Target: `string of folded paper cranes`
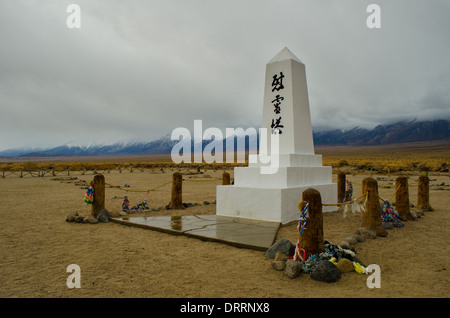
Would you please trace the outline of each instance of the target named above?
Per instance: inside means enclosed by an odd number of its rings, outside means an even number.
[[[360,261],[353,260],[356,255],[353,251],[341,247],[325,241],[324,244],[324,252],[311,255],[306,259],[306,250],[300,247],[300,239],[303,234],[307,221],[307,215],[309,207],[309,202],[301,201],[297,206],[300,212],[299,223],[298,227],[299,233],[294,253],[293,260],[300,263],[303,271],[311,274],[315,268],[324,260],[329,261],[336,265],[341,258],[346,258],[351,260],[355,271],[360,274],[368,274],[368,269],[359,262]]]
[[[127,195],[125,195],[122,205],[122,211],[128,213],[134,213],[150,209],[147,202],[148,198],[149,192],[160,188],[172,182],[173,181],[169,181],[158,186],[147,190],[134,190],[127,188],[106,183],[104,184],[111,187],[128,192],[145,192],[146,196],[142,202],[130,208],[130,203]],[[91,181],[89,187],[88,187],[84,198],[84,202],[89,205],[89,204],[93,204],[94,198],[94,192],[93,181]],[[217,181],[222,179],[190,180],[182,179],[188,181]]]
[[[89,186],[88,187],[84,198],[84,202],[89,205],[89,204],[93,204],[94,198],[94,192],[93,181],[91,181]]]
[[[297,227],[299,233],[293,258],[296,261],[300,262],[303,270],[305,272],[311,273],[321,261],[326,260],[330,261],[336,265],[341,258],[353,259],[356,254],[352,251],[330,243],[325,240],[324,247],[324,252],[312,255],[306,260],[306,250],[300,247],[300,240],[303,235],[303,232],[306,228],[308,211],[309,207],[309,202],[303,200],[296,206],[300,213],[299,219],[299,223]],[[353,192],[352,182],[347,181],[347,184],[344,202],[337,205],[345,205],[346,208],[351,204],[352,212],[357,211],[362,212],[366,210],[367,193],[356,199],[352,200]],[[389,201],[379,198],[384,204],[380,212],[380,216],[383,222],[393,222],[395,227],[403,227],[403,223],[400,220],[398,214],[393,208]],[[360,274],[368,274],[368,268],[362,265],[360,262],[352,261],[355,271]],[[363,204],[358,204],[358,201],[365,197]],[[399,188],[398,187],[390,199],[390,201]],[[322,204],[325,205],[335,205],[333,204]],[[344,218],[346,211],[344,208]]]

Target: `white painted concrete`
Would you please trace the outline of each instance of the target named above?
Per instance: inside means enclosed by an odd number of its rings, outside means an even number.
[[[283,127],[278,127],[276,131],[279,137],[279,166],[277,172],[273,174],[262,174],[260,168],[271,164],[263,164],[256,160],[247,167],[236,167],[234,171],[234,185],[217,187],[216,214],[221,215],[287,223],[298,219],[299,213],[296,207],[301,200],[303,191],[309,188],[314,188],[320,192],[323,203],[337,204],[337,187],[332,182],[332,168],[322,166],[322,155],[315,155],[306,80],[305,65],[293,54],[286,47],[266,64],[265,88],[262,121],[262,127],[268,129],[269,137],[272,130],[272,123],[276,123],[277,118]],[[323,206],[324,212],[337,210],[335,206]],[[267,151],[270,155],[270,143]]]

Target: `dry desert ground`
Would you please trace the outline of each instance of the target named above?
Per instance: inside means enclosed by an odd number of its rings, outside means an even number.
[[[449,253],[450,195],[448,174],[430,174],[430,202],[435,211],[427,212],[416,221],[406,221],[404,227],[391,229],[387,237],[378,237],[355,245],[357,257],[366,264],[379,264],[381,271],[381,288],[367,288],[366,276],[353,272],[344,274],[333,284],[313,280],[305,272],[293,280],[271,267],[272,260],[265,257],[264,252],[230,246],[223,244],[112,223],[85,224],[65,222],[66,216],[75,211],[82,215],[89,215],[91,209],[83,201],[86,190],[76,182],[82,180],[89,182],[93,177],[92,173],[83,175],[74,173],[76,180],[54,180],[53,176],[19,178],[15,175],[0,179],[1,206],[0,223],[0,298],[102,298],[106,297],[135,298],[303,298],[315,297],[374,298],[434,297],[445,298],[450,297]],[[181,210],[160,210],[146,215],[194,215],[215,213],[215,205],[202,205],[203,201],[215,201],[215,188],[220,182],[222,171],[209,170],[196,177],[207,179],[206,174],[212,181],[183,183],[183,201],[201,205]],[[107,183],[114,185],[129,185],[130,190],[144,190],[154,188],[171,180],[173,172],[145,169],[129,173],[114,171],[104,174]],[[344,219],[342,212],[324,212],[324,239],[337,245],[345,238],[352,235],[361,224],[361,215],[349,213]],[[106,208],[113,214],[119,214],[125,190],[106,187]],[[170,201],[170,184],[149,192],[148,202],[150,207],[165,207]],[[394,192],[395,175],[374,175],[378,180],[380,197],[389,198]],[[66,268],[71,264],[79,264],[81,272],[81,288],[68,288],[66,281],[69,275]],[[295,244],[298,233],[295,224],[280,227],[276,240],[286,238]],[[361,195],[361,182],[368,174],[349,175],[347,179],[354,183],[354,199]],[[411,175],[409,196],[412,204],[416,204],[417,175]],[[141,202],[146,194],[141,192],[127,192],[131,205]]]

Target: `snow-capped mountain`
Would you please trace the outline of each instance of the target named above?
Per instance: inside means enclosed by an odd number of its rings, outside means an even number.
[[[446,120],[434,120],[436,121],[410,122],[400,122],[388,125],[379,125],[371,130],[356,127],[347,131],[340,130],[322,131],[313,133],[314,141],[314,145],[380,145],[420,141],[426,141],[446,139],[450,139],[450,121]],[[18,148],[1,151],[0,156],[7,157],[36,157],[106,155],[129,155],[152,154],[170,154],[174,146],[182,140],[171,140],[171,133],[160,138],[149,142],[144,141],[120,142],[109,145],[104,145],[91,143],[86,145],[78,145],[74,142],[70,142],[60,146],[47,149],[37,148]],[[249,150],[249,148],[258,148],[258,134],[256,130],[249,134],[246,140],[245,144],[238,142],[238,136],[245,135],[243,129],[240,133],[236,130],[235,135],[229,138],[234,138],[234,150],[237,151]],[[223,147],[223,151],[229,151],[232,149],[227,149],[227,139],[222,139]],[[202,140],[202,149],[213,141],[210,140]],[[191,152],[199,148],[194,146],[194,142],[192,139],[191,146]],[[188,138],[187,134],[182,138]]]

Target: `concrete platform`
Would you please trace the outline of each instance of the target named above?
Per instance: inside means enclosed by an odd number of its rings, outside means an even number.
[[[154,230],[176,235],[184,235],[197,238],[203,240],[219,242],[238,247],[247,248],[256,250],[265,251],[274,243],[280,224],[279,222],[272,222],[225,216],[211,215],[194,215],[190,216],[166,216],[144,217],[127,217],[111,218],[112,222]]]

